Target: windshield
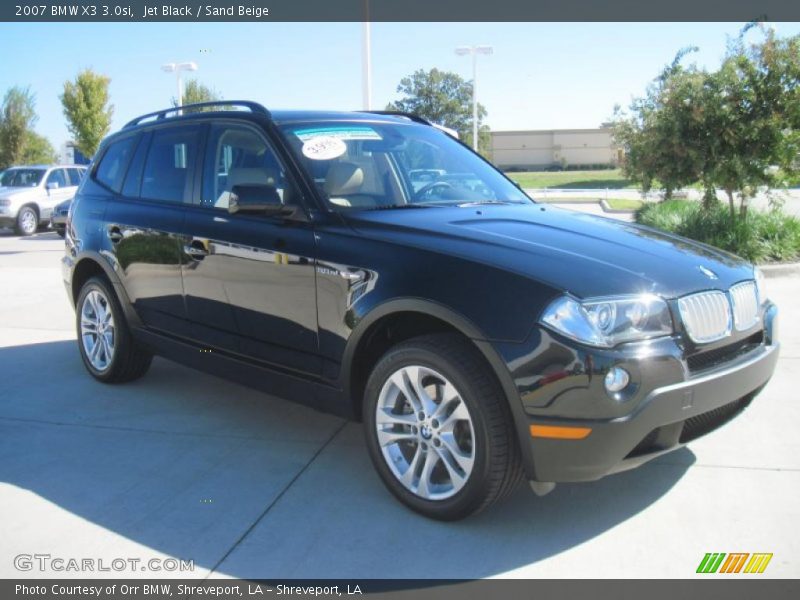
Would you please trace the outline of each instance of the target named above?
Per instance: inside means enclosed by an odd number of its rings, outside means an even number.
[[[281,128],[285,137],[331,207],[344,210],[489,203],[532,203],[524,193],[492,167],[445,133],[433,127],[415,124],[330,121],[285,124]]]
[[[39,185],[45,172],[43,169],[9,169],[0,174],[0,187],[35,187]]]

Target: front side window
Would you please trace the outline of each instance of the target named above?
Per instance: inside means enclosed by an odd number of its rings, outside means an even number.
[[[275,191],[283,204],[290,204],[294,203],[284,168],[279,161],[275,153],[261,134],[249,127],[238,125],[213,125],[209,137],[204,164],[204,172],[201,199],[201,205],[226,210],[234,187],[238,185],[263,186]]]
[[[340,209],[367,208],[387,208],[411,205],[425,206],[494,203],[527,203],[532,202],[524,193],[495,169],[445,133],[433,127],[416,124],[356,121],[348,122],[285,123],[281,129],[289,144],[332,208]]]
[[[95,172],[94,177],[98,182],[115,191],[119,191],[124,171],[128,163],[130,156],[133,151],[135,139],[134,137],[127,137],[120,140],[112,142],[105,152]]]
[[[196,158],[199,134],[198,129],[187,127],[157,130],[153,135],[143,172],[140,196],[144,198],[178,203],[186,201],[190,197],[192,180],[190,174]]]
[[[44,169],[11,168],[1,174],[0,179],[0,187],[35,187],[39,185],[45,173]]]

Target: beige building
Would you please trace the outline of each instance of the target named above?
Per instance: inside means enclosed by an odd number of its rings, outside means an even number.
[[[617,165],[621,158],[621,151],[614,147],[611,128],[598,128],[596,129],[570,129],[491,132],[492,161],[500,168],[542,169],[553,166],[570,167],[595,167]]]

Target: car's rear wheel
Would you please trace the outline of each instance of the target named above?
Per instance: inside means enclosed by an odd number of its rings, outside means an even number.
[[[85,366],[91,375],[100,381],[108,383],[116,383],[134,380],[144,375],[148,370],[152,360],[152,355],[137,344],[131,335],[121,307],[111,287],[104,278],[93,277],[83,285],[77,302],[76,321],[79,349]]]
[[[384,483],[395,496],[412,509],[429,517],[444,520],[460,519],[485,508],[512,491],[523,478],[517,444],[508,408],[502,391],[482,357],[468,341],[454,335],[431,335],[412,339],[391,349],[379,360],[366,385],[363,414],[369,453]]]
[[[34,208],[30,206],[26,206],[21,208],[17,216],[15,229],[17,234],[23,236],[28,236],[33,234],[37,231],[39,224],[39,218],[38,214]]]

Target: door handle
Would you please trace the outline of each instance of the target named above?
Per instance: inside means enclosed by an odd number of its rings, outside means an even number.
[[[210,253],[209,252],[201,240],[194,240],[189,244],[183,246],[184,253],[188,255],[197,260],[201,260]]]
[[[124,236],[119,228],[115,226],[111,226],[108,231],[108,236],[112,243],[116,244],[122,240]]]

